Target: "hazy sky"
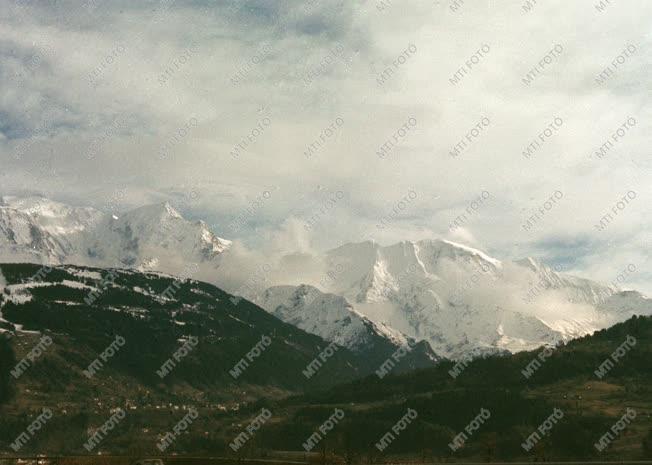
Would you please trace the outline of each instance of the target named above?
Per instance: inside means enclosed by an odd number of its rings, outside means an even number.
[[[326,248],[371,237],[383,243],[443,236],[480,247],[500,258],[538,257],[569,270],[609,282],[631,263],[637,268],[625,284],[652,292],[652,246],[651,59],[652,4],[647,0],[605,0],[599,9],[595,0],[529,0],[484,0],[430,1],[392,0],[359,2],[270,0],[199,2],[167,0],[145,2],[0,0],[0,194],[44,194],[54,199],[118,211],[168,199],[189,217],[205,219],[218,235],[256,247],[274,237],[287,248]]]

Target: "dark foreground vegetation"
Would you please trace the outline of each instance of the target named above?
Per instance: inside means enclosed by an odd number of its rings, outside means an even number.
[[[162,454],[157,445],[194,408],[198,416],[172,442],[165,454],[215,455],[240,460],[249,457],[295,459],[299,461],[355,463],[373,463],[397,459],[422,462],[453,461],[652,460],[652,319],[639,317],[559,347],[542,356],[540,351],[474,360],[451,377],[455,364],[446,361],[433,368],[378,378],[360,361],[344,351],[326,363],[315,378],[307,381],[301,370],[320,352],[320,340],[277,321],[250,303],[227,304],[230,296],[209,285],[186,283],[171,302],[157,302],[133,287],[161,294],[172,280],[133,273],[119,276],[119,288],[111,288],[91,304],[83,303],[88,292],[62,285],[39,288],[28,302],[3,301],[3,318],[40,333],[11,330],[0,334],[0,452],[9,455],[127,454],[133,457]],[[164,379],[155,372],[178,347],[189,327],[199,336],[199,345]],[[261,334],[273,334],[274,344],[237,379],[227,373],[260,338]],[[128,341],[90,380],[82,373],[118,333]],[[11,372],[45,334],[54,342],[17,380]],[[127,413],[90,453],[83,446],[118,407]],[[16,451],[11,447],[45,408],[51,409],[53,416]],[[32,265],[1,265],[8,282],[19,283],[39,269]],[[272,414],[234,450],[231,446],[262,410]],[[635,341],[601,378],[594,372],[628,340]],[[92,282],[57,269],[47,279]],[[527,377],[522,373],[535,357],[541,365]],[[453,438],[466,431],[464,444],[452,451]],[[596,446],[606,433],[611,436],[600,452]],[[380,450],[377,446],[388,432],[392,436]],[[490,412],[480,423],[476,420],[482,411]],[[552,423],[549,418],[556,411],[563,414]],[[632,418],[625,424],[622,419],[629,411]],[[523,448],[537,431],[539,437]],[[405,412],[414,412],[407,422]],[[281,456],[278,451],[296,451]],[[303,447],[310,442],[310,454]]]

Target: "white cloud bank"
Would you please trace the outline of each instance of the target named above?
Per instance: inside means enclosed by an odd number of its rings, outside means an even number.
[[[0,8],[0,149],[2,194],[43,193],[57,199],[119,210],[153,201],[170,200],[189,214],[214,224],[216,233],[257,247],[271,240],[275,231],[294,228],[295,249],[322,249],[371,236],[382,242],[455,234],[503,258],[536,255],[591,277],[611,282],[630,262],[639,269],[627,284],[651,292],[650,244],[652,240],[650,138],[651,131],[650,78],[652,3],[642,0],[612,4],[599,12],[593,0],[540,2],[526,13],[520,1],[468,2],[453,12],[448,1],[387,2],[383,11],[376,0],[358,3],[252,0],[211,4],[187,1],[119,2],[58,2],[51,6],[6,0]],[[267,190],[273,195],[258,208],[251,205]],[[227,226],[249,210],[237,232]],[[451,233],[451,223],[462,215],[462,226]],[[626,193],[635,191],[636,197],[621,208]],[[612,217],[601,231],[596,226],[609,213]],[[551,206],[547,202],[556,191],[564,194]],[[483,191],[492,196],[476,209]],[[531,228],[522,227],[536,213]]]

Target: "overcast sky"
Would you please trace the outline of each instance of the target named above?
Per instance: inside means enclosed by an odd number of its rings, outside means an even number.
[[[65,1],[0,0],[0,194],[43,194],[57,200],[119,211],[168,199],[188,217],[205,219],[218,235],[256,247],[274,238],[290,249],[323,249],[371,237],[382,243],[442,236],[479,247],[502,259],[533,255],[577,273],[610,282],[631,263],[637,268],[625,284],[652,293],[651,132],[652,3],[647,0],[613,0],[596,9],[596,0],[529,0],[495,0],[413,1],[260,0],[201,2],[174,0],[131,2],[101,0]]]

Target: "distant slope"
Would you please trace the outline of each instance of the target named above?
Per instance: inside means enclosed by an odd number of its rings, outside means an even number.
[[[237,383],[228,372],[266,336],[272,343],[259,345],[261,356],[253,359],[237,378],[237,382],[276,386],[291,390],[333,384],[335,373],[339,379],[356,377],[363,371],[357,358],[345,349],[338,350],[324,367],[310,380],[301,372],[328,344],[323,340],[284,323],[246,300],[237,300],[212,285],[188,279],[180,280],[165,275],[124,270],[106,270],[69,266],[55,267],[38,279],[40,266],[23,264],[2,264],[0,269],[7,282],[0,304],[1,331],[51,333],[56,344],[59,339],[76,341],[76,346],[66,349],[81,353],[68,361],[70,374],[78,375],[93,359],[85,359],[81,352],[99,354],[119,335],[127,341],[107,365],[109,369],[131,377],[137,382],[152,386],[162,382],[156,371],[191,337],[198,338],[198,343],[164,380],[165,384],[186,383],[197,387]]]
[[[395,369],[401,371],[432,366],[441,360],[432,350],[426,341],[418,342],[381,324],[377,324],[355,311],[345,298],[320,291],[312,286],[302,285],[300,286],[275,286],[264,291],[254,302],[280,319],[305,331],[347,348],[379,367],[402,348],[407,351],[400,358]]]
[[[472,461],[499,460],[579,460],[652,458],[652,317],[635,317],[627,322],[568,343],[542,355],[540,351],[474,360],[451,376],[456,366],[451,362],[444,362],[435,368],[379,379],[373,376],[337,387],[327,392],[293,399],[286,406],[289,415],[285,421],[266,430],[267,438],[279,448],[298,449],[306,438],[299,431],[313,431],[336,407],[345,411],[344,419],[326,439],[328,446],[356,456],[375,457],[381,455],[375,445],[405,414],[409,407],[419,414],[382,454],[417,457],[427,462],[446,458]],[[454,452],[448,445],[480,413],[482,408],[490,411],[489,419],[470,434],[464,446]],[[594,446],[628,410],[636,411],[634,420],[600,452]],[[564,415],[528,452],[521,446],[556,409],[560,409]],[[621,347],[624,351],[611,370],[601,371],[601,366]],[[532,369],[532,360],[541,361],[539,369]]]
[[[142,442],[129,439],[134,435],[148,437],[146,451],[155,452],[156,439],[174,426],[176,416],[185,414],[190,406],[201,411],[201,431],[211,430],[211,437],[221,435],[214,427],[247,405],[313,389],[320,389],[373,372],[376,367],[344,348],[336,347],[324,355],[329,343],[281,321],[246,300],[236,299],[212,285],[188,279],[178,279],[157,273],[143,273],[131,270],[99,269],[67,265],[48,268],[30,264],[1,264],[0,273],[6,283],[0,293],[0,451],[11,452],[10,445],[45,407],[53,410],[51,424],[25,446],[23,452],[84,453],[82,445],[88,437],[87,428],[98,427],[118,408],[127,409],[129,428],[102,444],[105,451],[142,450]],[[307,376],[304,372],[317,359],[324,362]],[[134,424],[142,424],[138,431],[132,430]]]

